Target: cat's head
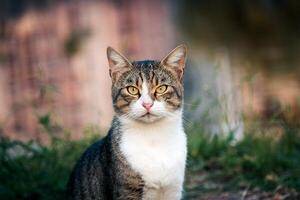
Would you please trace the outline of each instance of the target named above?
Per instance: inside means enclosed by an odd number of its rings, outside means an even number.
[[[160,119],[174,116],[177,112],[181,112],[183,101],[183,77],[187,50],[185,46],[181,45],[176,48],[168,54],[165,58],[160,61],[156,61],[150,60],[130,62],[128,59],[118,52],[110,47],[107,48],[107,55],[109,63],[109,70],[112,81],[112,97],[114,110],[118,116],[123,116],[127,118],[146,123],[151,123],[160,120]]]

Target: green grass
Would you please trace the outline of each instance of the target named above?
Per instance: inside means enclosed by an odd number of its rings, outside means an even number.
[[[82,153],[91,143],[97,139],[95,136],[90,136],[80,141],[72,141],[68,139],[64,139],[52,138],[50,144],[46,146],[41,145],[34,142],[28,142],[12,141],[5,138],[0,138],[0,199],[28,199],[32,200],[37,199],[42,199],[46,200],[55,199],[65,199],[64,193],[70,172],[76,161]]]
[[[187,188],[187,192],[192,191],[203,183],[212,181],[222,186],[218,189],[223,191],[238,190],[241,188],[259,188],[265,191],[273,191],[280,187],[293,190],[300,191],[300,142],[299,129],[283,126],[283,133],[279,136],[263,134],[260,129],[258,134],[255,130],[248,132],[242,140],[237,142],[233,141],[232,133],[227,136],[211,136],[208,134],[198,132],[202,127],[196,124],[188,130],[189,138],[189,158],[188,171],[194,176],[202,173],[206,173],[205,181],[191,184]]]
[[[189,146],[186,188],[186,199],[192,199],[211,191],[234,191],[243,188],[259,188],[264,191],[274,190],[279,187],[297,190],[300,191],[300,139],[298,129],[293,129],[285,126],[283,135],[275,138],[271,135],[257,134],[253,131],[246,134],[244,138],[240,141],[234,143],[232,133],[227,136],[212,136],[204,131],[198,123],[194,123],[187,130]],[[88,136],[80,141],[73,141],[66,137],[62,138],[50,137],[50,141],[48,145],[42,145],[35,142],[27,142],[13,141],[6,138],[0,138],[0,199],[54,199],[56,200],[65,198],[64,193],[69,174],[74,164],[86,147],[99,138],[99,132],[95,131],[89,131]]]

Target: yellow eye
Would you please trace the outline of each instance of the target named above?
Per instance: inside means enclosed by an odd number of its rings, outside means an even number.
[[[127,91],[132,95],[136,95],[140,92],[139,91],[136,87],[130,86],[128,88],[127,86]]]
[[[161,94],[163,94],[165,91],[166,93],[166,91],[168,87],[167,85],[163,85],[159,86],[156,90],[156,93]]]

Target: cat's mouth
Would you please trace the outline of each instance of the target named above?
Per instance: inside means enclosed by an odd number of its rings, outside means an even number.
[[[152,122],[156,121],[161,118],[160,116],[149,112],[145,113],[144,115],[140,116],[139,120],[145,122]]]
[[[152,113],[148,112],[141,116],[142,117],[148,117],[155,116],[153,117],[158,116]]]

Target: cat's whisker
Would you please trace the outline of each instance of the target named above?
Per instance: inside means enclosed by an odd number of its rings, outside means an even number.
[[[183,118],[183,123],[185,127],[190,128],[194,127],[193,126],[193,122],[187,121],[184,119]]]
[[[191,106],[195,106],[195,104],[183,103],[182,104]]]

